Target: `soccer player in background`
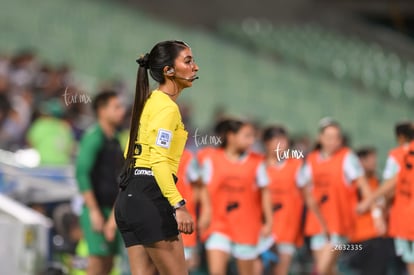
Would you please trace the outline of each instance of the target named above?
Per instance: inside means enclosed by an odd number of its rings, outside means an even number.
[[[182,236],[184,247],[184,252],[189,272],[193,270],[198,266],[200,261],[197,249],[197,241],[198,233],[203,231],[207,228],[210,221],[211,210],[210,209],[210,202],[208,192],[206,186],[202,184],[200,176],[200,171],[198,163],[195,157],[191,151],[187,149],[185,149],[181,158],[177,174],[178,179],[177,183],[177,187],[182,196],[186,198],[186,202],[187,208],[197,226],[193,234],[183,234]],[[197,207],[199,210],[200,216],[197,218]]]
[[[238,274],[245,275],[254,275],[254,263],[258,256],[257,245],[261,235],[266,237],[271,234],[272,224],[272,216],[270,196],[267,187],[269,182],[263,156],[249,151],[255,140],[255,128],[249,123],[233,119],[229,119],[221,123],[223,138],[221,148],[211,150],[205,157],[203,164],[203,181],[207,186],[212,202],[212,217],[210,225],[203,237],[207,253],[209,273],[216,275],[225,275],[229,258],[233,256],[237,263]]]
[[[88,246],[89,255],[88,260],[87,275],[104,275],[109,274],[113,266],[113,259],[119,250],[119,239],[115,236],[112,240],[108,241],[105,237],[104,231],[118,192],[118,178],[123,162],[122,150],[117,137],[117,128],[123,121],[125,110],[118,95],[112,91],[103,91],[97,95],[93,101],[93,108],[97,118],[97,123],[89,128],[83,136],[80,142],[79,152],[76,162],[76,177],[79,189],[83,196],[84,204],[81,215],[81,227]]]
[[[277,264],[273,270],[273,274],[278,275],[288,275],[292,259],[297,247],[303,245],[303,236],[301,228],[302,224],[302,214],[304,207],[303,199],[300,191],[297,186],[297,182],[303,162],[303,156],[299,155],[293,155],[289,148],[289,139],[287,131],[283,126],[272,126],[264,129],[262,138],[265,151],[267,173],[269,177],[270,181],[268,188],[271,195],[272,201],[273,218],[272,237],[276,245],[276,250],[278,258]]]
[[[322,275],[337,274],[336,263],[341,251],[346,249],[352,229],[356,214],[357,196],[357,187],[361,192],[363,196],[369,196],[371,192],[360,163],[356,155],[348,148],[344,144],[342,131],[338,123],[329,118],[321,119],[319,130],[319,143],[314,151],[308,155],[304,166],[301,171],[298,183],[302,190],[308,209],[305,226],[305,235],[311,237],[310,244],[316,265],[317,272]],[[386,231],[381,219],[375,219],[376,228],[380,231]]]
[[[403,215],[411,202],[410,195],[412,191],[412,183],[404,178],[402,174],[406,165],[406,160],[409,155],[409,147],[414,137],[414,132],[412,122],[403,122],[397,124],[395,128],[395,133],[398,145],[395,149],[390,150],[383,174],[383,184],[370,196],[365,198],[358,206],[358,211],[362,213],[366,212],[369,208],[387,199],[392,202],[387,205],[389,209],[388,228],[388,235],[394,239],[395,252],[397,256],[401,256],[403,261],[406,263],[410,274],[414,274],[414,257],[412,253],[411,241],[407,240],[406,234],[407,224],[405,223],[407,220]],[[412,219],[409,216],[408,220]]]
[[[374,223],[376,219],[385,219],[384,205],[373,208],[373,211],[358,215],[356,217],[350,238],[350,247],[358,249],[345,251],[348,257],[348,265],[359,274],[371,274],[386,275],[388,271],[387,269],[392,255],[392,242],[388,239],[386,239],[384,234],[379,234]],[[379,180],[376,174],[377,170],[377,154],[375,148],[371,147],[363,147],[356,151],[356,153],[364,170],[368,182],[372,192],[378,189],[379,185]],[[358,191],[358,201],[362,201],[362,192]]]

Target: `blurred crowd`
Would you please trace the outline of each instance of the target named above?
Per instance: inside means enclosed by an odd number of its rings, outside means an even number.
[[[67,64],[54,65],[43,62],[33,49],[23,49],[12,55],[0,54],[0,150],[5,151],[4,156],[13,156],[5,152],[15,152],[21,149],[35,149],[38,162],[30,163],[34,167],[49,167],[57,169],[55,173],[66,171],[61,169],[70,169],[75,162],[80,140],[87,128],[96,121],[91,106],[96,92],[85,89],[82,83],[77,81],[71,67]],[[80,255],[87,256],[87,250],[82,240],[82,233],[79,227],[77,208],[81,202],[74,198],[74,207],[70,207],[70,201],[57,201],[53,198],[53,194],[45,195],[47,203],[39,203],[30,199],[30,189],[27,197],[25,194],[23,203],[53,219],[54,224],[50,238],[50,250],[49,261],[53,261],[63,255],[75,254],[75,250],[80,251]],[[115,80],[103,82],[99,85],[98,90],[110,90],[124,96],[126,89],[122,81]],[[125,129],[129,126],[126,112],[124,123],[119,124],[119,130]],[[72,262],[77,266],[84,265],[81,258]],[[20,194],[11,194],[20,200]],[[64,257],[58,260],[65,262],[66,258]],[[0,175],[4,172],[0,165]],[[66,263],[64,264],[72,267],[72,263]],[[10,184],[2,181],[1,184]]]
[[[83,132],[93,121],[91,113],[90,104],[95,91],[86,91],[81,84],[75,78],[71,67],[67,64],[53,65],[42,62],[34,50],[24,49],[13,55],[0,55],[0,149],[11,151],[27,147],[33,147],[39,151],[42,165],[66,165],[71,163],[75,152],[75,144],[80,138]],[[122,81],[109,81],[100,85],[99,89],[112,89],[120,93],[126,93]]]

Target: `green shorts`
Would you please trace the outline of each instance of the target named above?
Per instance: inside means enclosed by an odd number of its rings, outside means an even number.
[[[90,222],[89,209],[84,205],[80,218],[80,222],[84,237],[88,246],[89,255],[96,256],[108,256],[115,255],[119,254],[120,248],[120,237],[118,231],[114,240],[115,241],[109,242],[104,237],[103,233],[94,231]],[[105,219],[106,220],[111,213],[112,209],[107,207],[103,207],[105,208],[101,209]]]

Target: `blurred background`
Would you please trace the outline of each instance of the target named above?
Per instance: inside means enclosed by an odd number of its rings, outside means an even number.
[[[76,220],[77,190],[73,172],[73,163],[80,137],[94,121],[90,103],[95,94],[102,89],[112,89],[121,94],[127,106],[131,106],[137,68],[136,57],[149,51],[157,41],[172,39],[183,40],[190,44],[200,70],[194,87],[185,91],[179,101],[189,135],[188,146],[196,151],[194,136],[196,130],[202,134],[210,133],[218,117],[224,114],[241,116],[253,120],[261,127],[273,123],[281,123],[289,129],[295,139],[310,147],[317,136],[318,122],[322,117],[331,116],[341,123],[352,147],[367,145],[377,148],[379,156],[379,172],[384,166],[387,152],[396,145],[393,130],[396,122],[412,119],[414,106],[414,2],[410,0],[301,0],[280,1],[260,0],[195,1],[185,0],[168,1],[120,0],[44,0],[40,1],[2,0],[0,11],[0,232],[0,265],[5,268],[4,275],[39,274],[52,266],[67,268],[67,257],[73,254],[81,239]],[[307,262],[304,255],[298,262]],[[311,274],[305,267],[302,274]],[[83,265],[81,256],[76,264]],[[129,126],[126,118],[125,129]]]

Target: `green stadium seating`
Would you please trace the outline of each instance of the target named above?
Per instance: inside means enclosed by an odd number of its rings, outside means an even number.
[[[338,79],[359,82],[369,90],[376,90],[394,98],[400,98],[404,100],[414,100],[414,93],[411,70],[413,63],[403,61],[397,54],[390,52],[385,52],[379,44],[364,42],[357,38],[344,36],[314,24],[294,25],[284,26],[280,25],[274,26],[267,20],[248,18],[241,23],[227,22],[220,24],[219,31],[247,45],[255,47],[259,50],[264,50],[281,56],[288,61],[304,63],[311,70],[323,70],[330,73]]]
[[[383,160],[387,150],[394,145],[392,127],[396,121],[412,117],[412,104],[405,100],[389,99],[389,94],[401,99],[407,93],[413,97],[414,85],[414,65],[403,63],[400,57],[386,52],[378,45],[366,44],[355,38],[349,38],[321,28],[313,24],[293,26],[287,25],[275,26],[268,22],[245,23],[244,28],[241,24],[227,23],[219,26],[220,36],[198,28],[190,29],[173,25],[113,1],[47,0],[37,2],[14,0],[3,3],[0,12],[0,53],[11,53],[21,48],[34,47],[41,59],[53,64],[68,62],[75,68],[77,78],[84,84],[85,92],[93,93],[99,80],[117,77],[126,80],[132,92],[134,87],[137,67],[135,60],[138,55],[148,51],[155,42],[168,39],[182,39],[192,45],[196,59],[200,67],[200,78],[189,91],[185,91],[180,101],[191,106],[193,113],[193,125],[202,129],[211,125],[216,106],[224,106],[229,113],[252,117],[264,124],[280,122],[288,126],[292,133],[307,133],[312,137],[316,136],[316,126],[319,119],[328,115],[336,118],[342,123],[356,145],[368,144],[378,146]]]

